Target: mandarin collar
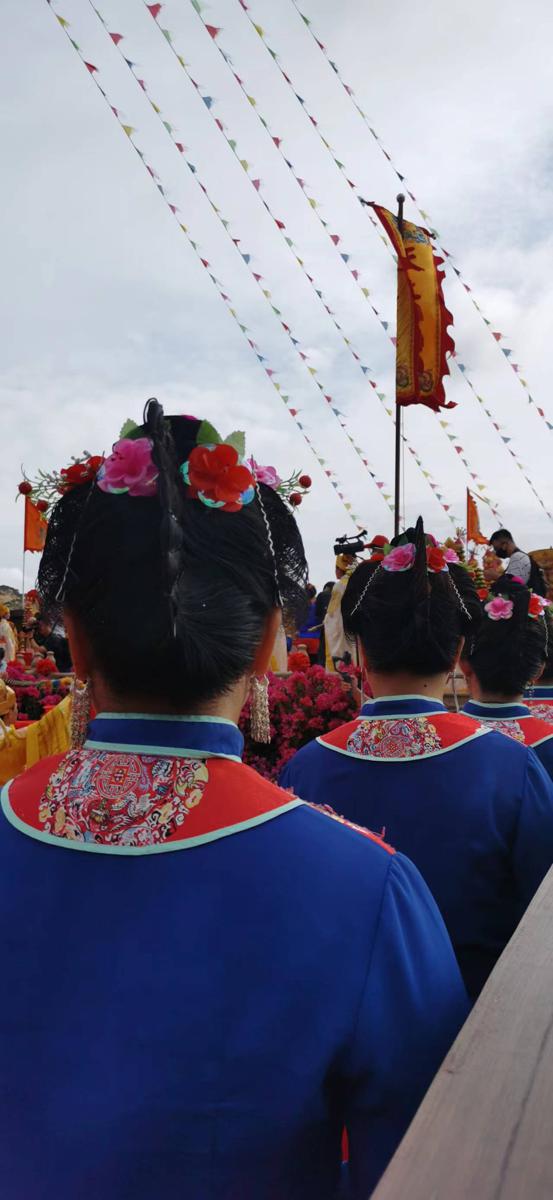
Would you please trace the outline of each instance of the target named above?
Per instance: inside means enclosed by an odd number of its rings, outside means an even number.
[[[498,703],[479,702],[471,700],[464,705],[464,711],[473,716],[479,717],[483,719],[490,718],[511,719],[532,716],[531,712],[525,704],[517,703]]]
[[[89,724],[85,749],[115,751],[173,757],[185,757],[202,758],[219,757],[240,761],[243,753],[244,739],[238,727],[232,722],[222,718],[206,716],[182,716],[135,713],[100,713]]]
[[[536,685],[532,690],[527,689],[524,695],[526,699],[548,699],[553,700],[553,684],[548,685],[544,684],[540,685]]]
[[[383,697],[369,701],[361,708],[361,717],[405,716],[439,714],[447,711],[444,704],[438,699],[419,695],[399,695]]]

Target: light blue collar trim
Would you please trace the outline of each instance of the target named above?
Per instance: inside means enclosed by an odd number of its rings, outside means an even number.
[[[9,784],[5,784],[1,792],[1,808],[8,822],[21,833],[44,844],[64,850],[69,850],[100,854],[116,857],[143,857],[190,849],[251,829],[304,805],[302,800],[294,798],[280,807],[244,821],[197,836],[168,843],[151,845],[142,847],[108,846],[96,843],[73,840],[56,836],[36,829],[22,822],[13,811],[9,798]]]

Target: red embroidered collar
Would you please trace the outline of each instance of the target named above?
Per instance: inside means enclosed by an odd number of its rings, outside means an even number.
[[[317,739],[319,743],[329,749],[353,758],[381,762],[396,762],[416,761],[444,754],[484,735],[488,730],[477,721],[463,713],[455,714],[442,710],[430,714],[418,713],[402,715],[397,714],[386,716],[363,716]]]
[[[39,762],[3,790],[2,805],[5,817],[23,833],[55,846],[103,853],[136,855],[188,848],[251,828],[289,811],[304,803],[262,778],[243,764],[216,758],[208,759],[167,757],[115,751],[85,749]]]

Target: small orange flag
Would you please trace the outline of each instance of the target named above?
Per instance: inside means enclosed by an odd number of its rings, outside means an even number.
[[[481,534],[479,515],[475,500],[469,489],[467,489],[467,541],[475,543],[479,545],[488,545],[488,539]]]
[[[28,496],[25,499],[24,549],[26,551],[37,552],[41,552],[44,548],[48,526],[48,522]]]

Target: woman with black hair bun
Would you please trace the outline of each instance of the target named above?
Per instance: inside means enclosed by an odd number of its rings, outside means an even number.
[[[551,606],[545,613],[545,619],[547,623],[547,655],[543,671],[536,683],[526,689],[524,695],[524,701],[534,715],[546,721],[553,721],[553,619]]]
[[[550,710],[551,724],[525,703],[524,694],[540,679],[548,657],[550,632],[547,601],[513,579],[506,577],[494,584],[488,597],[483,602],[483,621],[474,636],[465,642],[461,665],[466,678],[471,698],[465,706],[466,711],[490,727],[533,749],[549,775],[553,780],[553,709]]]
[[[44,609],[65,615],[74,662],[98,713],[86,729],[86,688],[74,694],[74,750],[36,765],[5,788],[0,824],[0,1087],[4,1098],[0,1163],[3,1196],[31,1200],[175,1200],[334,1200],[340,1184],[342,1128],[350,1135],[350,1169],[343,1196],[364,1200],[383,1171],[466,1013],[466,998],[449,939],[434,901],[413,866],[368,832],[350,828],[268,782],[241,763],[242,739],[237,722],[251,684],[265,671],[282,609],[293,620],[305,597],[306,561],[296,521],[279,495],[254,477],[244,458],[243,434],[222,442],[209,423],[169,416],[152,400],[140,428],[129,422],[109,459],[75,463],[52,482],[64,493],[53,508],[39,580]],[[258,737],[266,736],[269,721],[260,681],[254,690]]]
[[[306,800],[321,799],[351,820],[377,830],[416,864],[435,897],[448,929],[470,996],[475,999],[553,860],[553,786],[531,749],[496,733],[467,713],[449,713],[442,702],[447,679],[456,670],[464,644],[477,638],[483,611],[471,578],[452,550],[439,547],[425,532],[420,518],[415,529],[397,543],[379,564],[362,563],[352,575],[343,603],[344,623],[349,635],[360,643],[374,700],[364,705],[359,718],[303,747],[284,769],[280,782]]]

